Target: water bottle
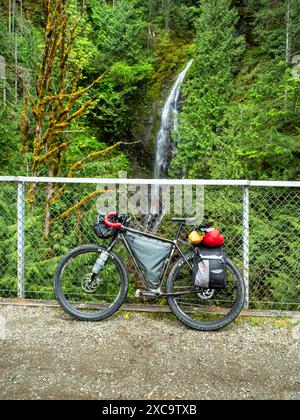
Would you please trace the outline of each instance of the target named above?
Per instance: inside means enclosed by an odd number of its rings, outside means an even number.
[[[100,273],[103,268],[104,268],[105,264],[109,258],[109,253],[105,251],[103,251],[100,256],[97,260],[92,270],[93,273],[97,275]]]

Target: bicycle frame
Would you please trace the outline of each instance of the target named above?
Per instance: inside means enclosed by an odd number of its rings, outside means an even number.
[[[184,224],[180,224],[179,228],[178,228],[175,240],[169,240],[165,238],[155,235],[148,233],[143,232],[127,227],[123,226],[121,230],[117,232],[110,245],[107,250],[108,252],[112,251],[117,242],[120,236],[122,242],[125,246],[135,265],[137,270],[140,275],[144,285],[150,293],[150,295],[153,295],[161,297],[176,296],[181,296],[186,294],[195,293],[199,293],[199,289],[195,288],[178,293],[168,294],[162,292],[161,288],[166,277],[172,260],[176,251],[178,251],[181,256],[189,266],[192,269],[191,265],[180,248],[178,244],[179,238]],[[159,288],[155,290],[150,287],[148,283],[147,278],[145,274],[141,269],[134,255],[133,254],[124,234],[124,232],[129,232],[139,234],[146,237],[154,239],[171,244],[172,248],[168,258],[167,257],[165,263],[160,279],[160,283]]]

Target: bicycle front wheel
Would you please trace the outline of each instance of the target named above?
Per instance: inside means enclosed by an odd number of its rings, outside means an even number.
[[[97,245],[79,246],[63,258],[56,270],[54,284],[55,291],[58,302],[67,313],[76,319],[86,321],[98,321],[109,317],[115,313],[122,305],[126,297],[128,289],[128,278],[125,267],[118,257],[112,252],[109,253],[109,258],[99,275],[97,277],[91,272],[99,256],[105,249]]]
[[[191,254],[184,259],[180,259],[171,272],[167,284],[167,294],[187,292],[187,294],[169,297],[168,302],[173,312],[180,321],[191,328],[203,331],[213,331],[221,329],[231,323],[239,314],[244,306],[245,298],[245,286],[241,274],[233,262],[227,259],[227,272],[228,284],[226,288],[221,290],[215,290],[199,289],[199,293],[191,292],[195,288],[193,284],[193,276],[192,269],[194,256]]]

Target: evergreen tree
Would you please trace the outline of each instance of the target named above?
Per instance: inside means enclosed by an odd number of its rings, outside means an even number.
[[[214,158],[215,151],[222,147],[220,134],[224,129],[224,115],[228,102],[234,93],[233,86],[234,74],[244,49],[244,38],[236,35],[235,25],[238,19],[238,14],[236,10],[231,8],[231,0],[213,0],[209,2],[202,0],[201,5],[202,14],[197,23],[196,54],[191,80],[187,84],[185,91],[186,100],[181,117],[180,130],[180,138],[178,142],[176,154],[172,167],[173,173],[182,173],[182,167],[190,177],[208,177],[213,166],[217,164]]]
[[[214,158],[218,164],[213,167],[210,175],[214,177],[231,178],[278,179],[289,179],[293,180],[299,178],[299,136],[300,110],[298,105],[300,89],[300,77],[293,77],[293,69],[290,64],[299,47],[297,16],[295,12],[299,4],[293,1],[280,2],[276,1],[261,1],[259,7],[255,12],[256,17],[253,29],[255,43],[248,46],[247,52],[240,66],[240,71],[235,80],[235,94],[229,104],[225,117],[225,128],[221,135],[223,147],[216,151]]]
[[[299,52],[300,32],[300,4],[299,0],[260,0],[259,2],[255,1],[253,7],[255,11],[256,23],[253,31],[256,42],[260,47],[262,53],[271,57],[280,58],[285,57],[287,62],[290,62],[293,54]]]

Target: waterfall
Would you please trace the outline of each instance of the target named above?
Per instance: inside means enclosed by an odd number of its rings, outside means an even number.
[[[170,132],[178,132],[178,106],[180,95],[181,86],[194,60],[191,60],[177,78],[170,92],[163,109],[161,119],[161,125],[156,140],[156,149],[154,169],[154,179],[159,179],[165,177],[167,173],[167,166],[169,154],[170,138]],[[154,186],[151,192],[151,207],[150,214],[146,217],[144,226],[145,230],[148,230],[155,234],[164,218],[165,214],[160,198],[160,186]]]
[[[156,151],[154,171],[154,178],[158,179],[166,176],[167,171],[168,149],[170,141],[170,131],[177,131],[178,125],[177,119],[178,113],[178,104],[180,96],[180,92],[181,86],[194,60],[191,60],[177,78],[168,97],[162,112],[161,123],[160,129],[157,136],[156,143]]]

